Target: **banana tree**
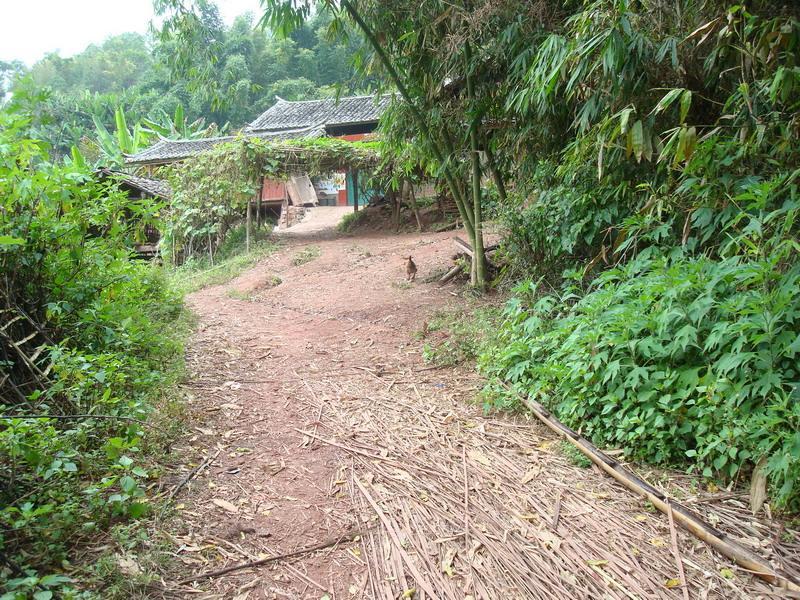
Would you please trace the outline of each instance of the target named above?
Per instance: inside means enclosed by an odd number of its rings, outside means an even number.
[[[136,123],[131,129],[128,126],[123,107],[117,107],[115,111],[115,129],[112,134],[97,116],[93,114],[93,120],[96,130],[95,142],[102,156],[100,161],[105,167],[123,167],[125,155],[134,154],[142,150],[150,144],[156,137],[155,133],[140,123]]]

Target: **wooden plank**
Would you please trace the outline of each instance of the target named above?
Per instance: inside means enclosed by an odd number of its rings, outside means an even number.
[[[472,257],[473,255],[473,250],[470,244],[457,236],[453,238],[454,244],[461,250],[469,256]]]
[[[473,250],[471,244],[457,236],[456,235],[453,239],[454,244],[462,251],[472,258],[473,255]],[[499,247],[499,243],[495,243],[484,247],[485,253],[493,252]]]
[[[439,281],[440,285],[444,285],[452,279],[462,270],[462,266],[459,264],[450,269]]]

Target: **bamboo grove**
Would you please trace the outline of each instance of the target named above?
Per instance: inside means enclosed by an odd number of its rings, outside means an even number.
[[[798,110],[800,106],[800,11],[794,3],[630,0],[427,3],[411,5],[397,1],[266,2],[265,21],[278,30],[289,30],[315,11],[327,11],[361,30],[372,52],[361,61],[365,68],[380,71],[401,99],[381,125],[385,151],[417,162],[453,196],[475,249],[482,247],[482,221],[486,211],[506,232],[502,276],[520,285],[480,363],[489,380],[508,381],[602,444],[621,447],[636,458],[693,468],[705,475],[739,480],[757,471],[766,473],[778,504],[797,506],[800,451],[797,354],[800,350],[797,244]],[[515,401],[498,385],[487,386],[487,405],[505,406]],[[478,250],[471,270],[475,287],[487,286],[485,263]]]

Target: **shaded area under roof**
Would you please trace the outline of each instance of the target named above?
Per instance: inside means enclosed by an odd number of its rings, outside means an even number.
[[[109,169],[99,169],[98,174],[102,177],[111,178],[148,194],[159,197],[163,199],[169,199],[173,193],[168,183],[169,182],[137,176]]]

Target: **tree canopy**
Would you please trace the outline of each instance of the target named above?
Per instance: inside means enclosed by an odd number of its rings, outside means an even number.
[[[288,100],[308,99],[369,90],[370,80],[356,77],[351,58],[362,45],[358,35],[343,39],[329,35],[330,20],[323,15],[310,20],[290,38],[277,37],[260,28],[252,15],[241,15],[228,28],[222,22],[215,4],[206,3],[196,25],[204,32],[208,52],[194,53],[191,63],[175,68],[174,58],[178,53],[179,40],[128,33],[112,37],[70,58],[49,54],[28,69],[18,63],[0,63],[0,92],[22,86],[49,91],[49,97],[36,108],[37,137],[49,142],[58,154],[65,155],[86,136],[93,137],[97,119],[109,130],[116,125],[115,113],[120,106],[131,124],[147,119],[161,121],[164,114],[172,116],[181,105],[189,122],[202,118],[206,125],[216,124],[218,130],[239,128],[270,107],[278,96]],[[214,85],[194,85],[198,72]]]

